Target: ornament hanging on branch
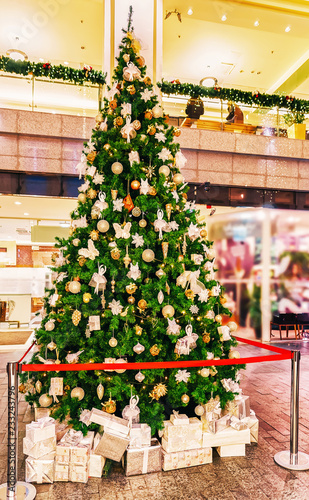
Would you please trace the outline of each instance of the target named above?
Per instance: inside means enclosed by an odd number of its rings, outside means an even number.
[[[153,389],[149,394],[149,397],[158,401],[159,399],[167,394],[167,388],[165,384],[160,383],[156,385],[155,385]]]
[[[97,395],[100,400],[102,400],[104,393],[104,388],[102,384],[100,383],[97,387]]]
[[[131,427],[133,423],[138,423],[139,421],[140,410],[138,407],[139,397],[136,395],[132,395],[130,399],[130,401],[129,405],[125,406],[122,412],[122,416],[124,419],[129,421],[129,427]]]

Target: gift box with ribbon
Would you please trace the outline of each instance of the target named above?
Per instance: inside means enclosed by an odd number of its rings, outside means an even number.
[[[68,431],[71,427],[67,422],[58,422],[56,421],[55,427],[56,437],[56,441],[59,442],[62,438]]]
[[[111,432],[112,434],[116,434],[124,437],[128,436],[130,428],[129,427],[129,421],[119,417],[114,416],[100,410],[93,408],[91,412],[90,419],[89,417],[90,422],[96,423],[103,426],[105,431]]]
[[[163,460],[163,467],[162,465],[164,471],[194,466],[205,464],[212,463],[212,448],[210,447],[190,450],[180,452],[168,453],[163,450],[162,452]]]
[[[101,455],[95,453],[95,449],[96,449],[102,437],[98,432],[95,436],[92,449],[90,453],[89,462],[89,477],[102,477],[102,474],[103,470],[106,460],[106,458]]]
[[[43,440],[47,440],[48,438],[55,437],[55,420],[49,416],[44,418],[40,418],[37,422],[32,422],[26,425],[26,438],[32,441],[32,443],[36,443]]]
[[[129,438],[118,434],[114,434],[109,431],[105,430],[104,429],[104,433],[99,443],[94,451],[96,455],[97,454],[101,455],[106,458],[119,462],[124,454],[130,442]]]
[[[249,428],[250,432],[250,439],[251,443],[258,443],[259,422],[253,410],[250,410],[250,416],[244,418],[240,421],[243,423]]]
[[[69,479],[69,465],[58,463],[56,460],[55,464],[54,475],[54,481],[60,481],[67,482]]]
[[[224,410],[222,414],[224,415],[229,414],[230,416],[234,416],[238,418],[238,419],[242,419],[250,416],[250,401],[249,396],[237,395],[233,401],[229,401],[226,405]]]
[[[173,412],[174,413],[170,415],[170,422],[174,425],[189,425],[189,418],[187,415],[183,414],[179,414],[179,412],[174,410]]]
[[[192,417],[194,418],[189,418],[189,425],[186,424],[182,425],[173,425],[173,423],[169,421],[164,421],[164,425],[162,441],[162,448],[168,453],[197,449],[202,447],[202,422],[196,417]]]
[[[56,460],[58,463],[74,465],[82,465],[84,466],[88,464],[90,452],[92,445],[94,437],[94,432],[89,432],[84,437],[81,431],[75,431],[71,428],[63,437],[56,447]]]
[[[250,444],[250,432],[249,428],[241,430],[237,430],[230,427],[227,428],[214,434],[209,432],[203,432],[203,447],[217,447],[226,445],[243,444]]]
[[[35,443],[30,439],[26,437],[23,438],[23,453],[30,456],[30,458],[37,459],[44,457],[52,452],[55,452],[56,448],[56,437],[54,436],[41,441]]]
[[[161,471],[162,469],[162,453],[161,446],[156,438],[151,440],[151,445],[147,447],[137,448],[128,448],[122,462],[125,472],[126,476],[129,476]]]
[[[25,470],[26,476],[26,482],[35,482],[39,484],[46,483],[53,483],[54,479],[54,460],[35,459],[31,457],[26,457],[26,466]]]
[[[88,483],[88,465],[80,465],[70,464],[69,467],[69,481],[74,482]]]
[[[142,424],[132,424],[132,428],[130,430],[130,435],[129,433],[130,441],[130,447],[139,448],[145,446],[150,446],[151,442],[151,427],[144,423]]]

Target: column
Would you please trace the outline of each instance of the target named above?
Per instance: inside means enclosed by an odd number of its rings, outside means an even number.
[[[271,254],[271,211],[268,209],[263,209],[262,232],[262,253],[261,257],[262,269],[261,295],[262,335],[262,341],[267,343],[270,339],[270,329],[271,313],[270,290],[270,276]]]

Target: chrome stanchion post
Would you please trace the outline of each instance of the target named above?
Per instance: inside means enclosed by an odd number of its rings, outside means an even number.
[[[278,465],[291,470],[305,470],[309,469],[309,455],[298,451],[298,441],[299,419],[299,389],[300,367],[300,351],[292,351],[293,353],[291,368],[291,391],[290,414],[290,451],[286,450],[278,453],[274,456],[274,460]]]
[[[31,500],[35,498],[36,494],[36,490],[34,486],[30,484],[22,482],[17,482],[18,445],[18,370],[19,366],[16,362],[7,364],[8,386],[8,438],[7,483],[0,485],[0,500]]]

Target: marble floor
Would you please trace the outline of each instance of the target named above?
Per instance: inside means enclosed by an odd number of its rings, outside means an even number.
[[[56,500],[60,499],[81,500],[149,500],[235,500],[250,499],[259,500],[300,499],[304,500],[309,498],[309,472],[291,472],[278,466],[274,462],[273,457],[276,452],[289,448],[290,375],[290,361],[283,361],[248,364],[243,374],[242,387],[244,393],[250,396],[251,406],[260,420],[259,444],[247,446],[247,457],[221,458],[215,453],[213,463],[196,467],[127,478],[119,466],[115,466],[108,479],[89,479],[88,484],[68,483],[55,483],[51,485],[37,485],[37,500]],[[279,344],[288,349],[300,349],[302,353],[301,365],[299,450],[309,453],[309,388],[306,383],[309,378],[309,348],[306,343],[291,343]],[[21,356],[20,352],[7,353],[0,355],[0,483],[6,482],[7,440],[6,428],[7,424],[7,384],[5,366],[7,361],[16,360]],[[19,462],[18,479],[24,481],[24,458],[22,452],[22,441],[26,424],[33,419],[32,412],[21,395],[19,407]],[[250,355],[255,356],[266,352],[254,347],[240,346],[241,353],[246,356]]]

